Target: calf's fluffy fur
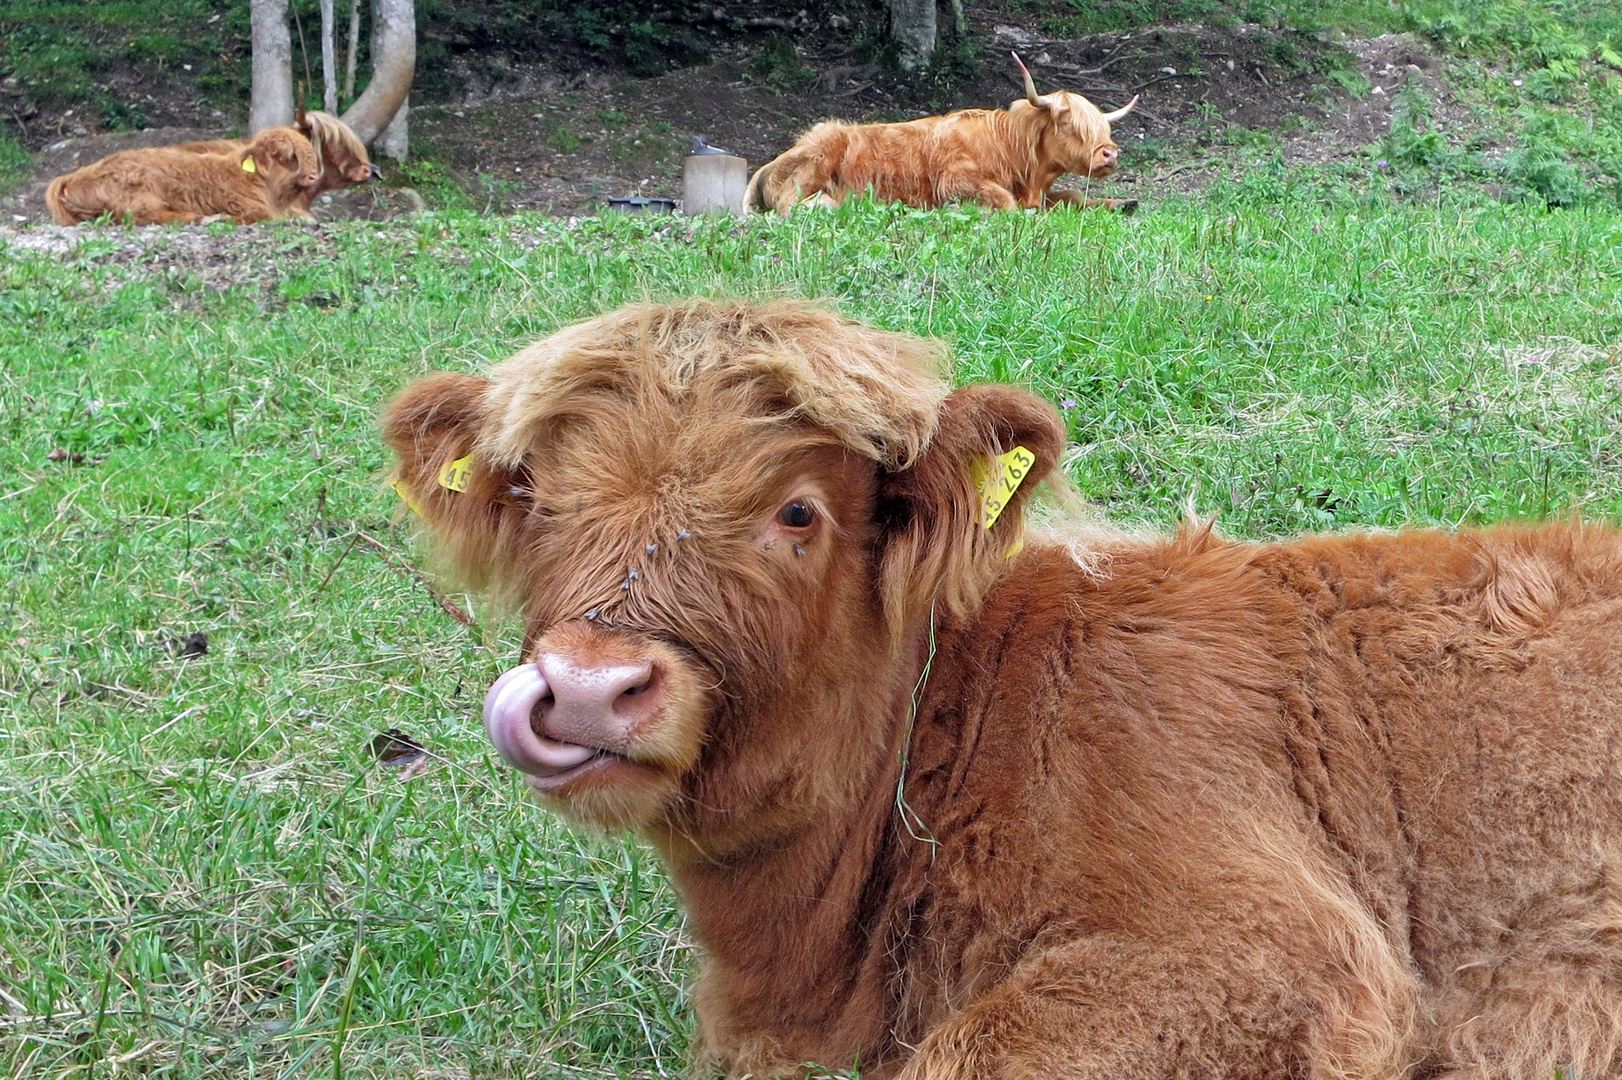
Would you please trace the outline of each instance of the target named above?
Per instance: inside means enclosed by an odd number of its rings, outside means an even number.
[[[246,143],[199,154],[176,146],[120,151],[51,181],[45,197],[56,224],[73,225],[107,214],[134,224],[188,224],[219,216],[244,224],[281,218],[291,211],[308,214],[297,205],[300,195],[316,185],[321,165],[311,142],[297,130],[287,127],[266,129]]]
[[[1200,527],[1160,540],[1099,533],[1069,543],[1036,534],[1014,555],[1030,490],[1058,464],[1063,427],[1048,404],[1009,386],[946,387],[938,348],[803,305],[696,302],[627,308],[536,342],[484,378],[439,373],[403,392],[384,422],[404,482],[455,573],[513,603],[526,617],[523,664],[644,665],[632,725],[572,772],[527,767],[543,802],[580,822],[638,830],[663,853],[706,959],[695,995],[703,1061],[733,1076],[801,1075],[807,1061],[881,1078],[1548,1080],[1564,1065],[1580,1078],[1622,1076],[1622,539],[1610,528],[1572,523],[1446,533],[1346,534],[1267,544],[1227,543]],[[975,463],[1019,445],[1037,462],[993,528],[982,527]],[[523,718],[537,737],[568,747],[542,702]],[[443,465],[473,453],[465,492],[436,482]]]

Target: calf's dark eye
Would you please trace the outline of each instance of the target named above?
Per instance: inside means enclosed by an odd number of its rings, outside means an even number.
[[[814,521],[814,513],[807,503],[796,501],[783,506],[778,515],[778,519],[783,525],[794,528],[803,528],[808,526]]]

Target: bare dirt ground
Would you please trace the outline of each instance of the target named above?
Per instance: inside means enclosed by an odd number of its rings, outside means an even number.
[[[486,52],[454,58],[445,101],[418,106],[411,115],[415,161],[403,168],[384,162],[385,183],[337,195],[316,207],[317,218],[384,218],[423,207],[453,197],[481,211],[534,210],[560,215],[594,214],[610,196],[633,194],[679,197],[681,162],[695,133],[748,159],[752,168],[787,148],[802,130],[819,119],[901,120],[957,107],[1002,107],[1021,92],[1009,51],[1016,50],[1030,63],[1040,90],[1075,89],[1108,109],[1141,94],[1140,107],[1114,127],[1123,150],[1121,171],[1098,194],[1152,201],[1164,193],[1201,188],[1246,162],[1239,129],[1270,133],[1265,147],[1289,164],[1366,157],[1366,147],[1388,131],[1394,93],[1413,78],[1431,95],[1434,124],[1454,141],[1483,140],[1425,43],[1405,35],[1332,43],[1256,26],[1180,25],[1054,41],[1003,12],[975,20],[979,70],[947,91],[901,78],[859,58],[845,29],[800,25],[789,61],[781,44],[743,40],[718,41],[707,64],[644,80],[588,62],[571,50],[520,60]],[[188,107],[183,88],[167,77],[146,105],[147,114],[185,124],[129,133],[100,133],[71,116],[34,114],[24,136],[39,158],[36,180],[0,200],[0,220],[13,227],[49,222],[42,191],[50,178],[117,150],[230,134],[222,120]]]

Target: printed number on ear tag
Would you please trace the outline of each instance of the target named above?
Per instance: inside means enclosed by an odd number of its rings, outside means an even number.
[[[992,528],[1018,488],[1035,464],[1036,456],[1022,445],[986,461],[976,461],[973,471],[981,496],[981,525],[987,529]]]
[[[443,465],[438,477],[438,482],[441,487],[460,493],[467,490],[475,455],[471,453]]]

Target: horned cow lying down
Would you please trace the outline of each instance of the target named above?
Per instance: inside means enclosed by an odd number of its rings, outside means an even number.
[[[108,213],[136,224],[194,223],[216,216],[229,217],[241,224],[281,218],[294,209],[300,193],[316,185],[321,166],[309,139],[289,127],[266,129],[240,148],[211,153],[193,153],[175,146],[121,151],[54,179],[47,188],[46,201],[57,224],[74,225]]]
[[[929,209],[957,200],[978,200],[993,209],[1040,208],[1065,203],[1134,211],[1136,200],[1088,199],[1071,192],[1052,192],[1052,186],[1062,175],[1074,173],[1101,180],[1115,172],[1119,151],[1111,136],[1110,124],[1128,114],[1139,100],[1106,114],[1083,96],[1061,91],[1039,97],[1029,71],[1021,64],[1027,99],[1011,103],[1006,110],[971,109],[900,123],[853,124],[829,120],[814,126],[788,151],[762,166],[751,178],[744,199],[748,209],[786,213],[800,203],[839,204],[846,196],[872,190],[876,199]]]
[[[626,309],[559,331],[481,377],[438,373],[403,392],[385,417],[401,480],[461,577],[510,601],[527,619],[521,662],[494,684],[484,710],[490,737],[544,803],[582,823],[641,831],[664,855],[707,960],[695,993],[704,1055],[733,1076],[801,1075],[801,1062],[906,1078],[1417,1078],[1547,1080],[1568,1063],[1580,1078],[1622,1076],[1622,542],[1614,530],[1573,524],[1227,544],[1202,527],[1152,541],[1100,533],[1074,546],[1035,536],[1016,554],[1029,493],[1059,462],[1063,428],[1051,407],[1020,389],[991,385],[947,391],[936,346],[793,304],[695,303]]]

